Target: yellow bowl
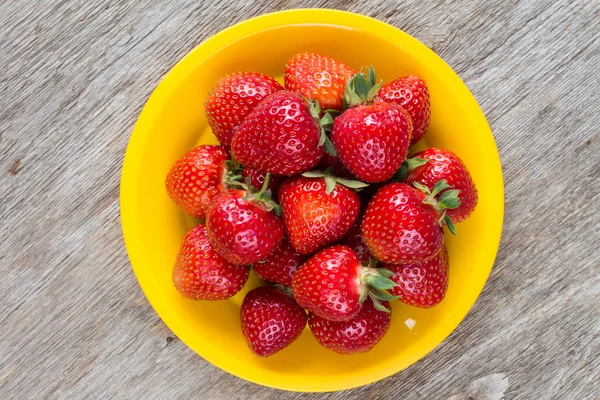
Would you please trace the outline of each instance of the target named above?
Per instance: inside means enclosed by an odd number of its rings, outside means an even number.
[[[215,35],[198,46],[174,67],[154,91],[138,120],[127,148],[121,182],[121,214],[125,242],[134,271],[145,294],[160,317],[180,339],[206,360],[236,376],[265,386],[296,391],[331,391],[352,388],[377,381],[404,369],[423,357],[444,340],[466,315],[481,291],[491,270],[500,240],[503,215],[503,186],[500,161],[492,134],[481,110],[465,85],[446,63],[424,45],[407,34],[383,22],[356,14],[331,10],[304,9],[274,13],[242,22]],[[172,267],[183,236],[197,222],[182,213],[168,197],[164,187],[165,178],[172,164],[186,152],[201,143],[216,143],[204,116],[203,102],[211,86],[220,76],[237,71],[257,71],[281,78],[286,60],[294,53],[312,51],[329,55],[357,68],[373,64],[385,82],[407,74],[417,74],[428,82],[431,95],[432,122],[425,138],[426,145],[451,149],[463,159],[471,172],[479,190],[479,204],[471,219],[457,226],[459,236],[446,238],[451,263],[449,288],[445,300],[435,308],[424,310],[394,302],[392,327],[380,344],[367,354],[347,356],[338,355],[323,348],[313,339],[308,327],[294,344],[272,357],[260,358],[252,354],[246,346],[240,330],[239,307],[246,292],[259,284],[253,276],[243,291],[230,300],[218,302],[197,302],[184,299],[174,288],[171,279]]]

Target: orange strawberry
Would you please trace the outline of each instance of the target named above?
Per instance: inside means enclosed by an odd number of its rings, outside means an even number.
[[[298,92],[306,98],[318,101],[320,108],[324,111],[331,109],[340,111],[344,108],[342,99],[347,81],[357,72],[354,69],[345,64],[330,57],[314,53],[306,53],[295,54],[286,64],[284,78],[286,89]]]

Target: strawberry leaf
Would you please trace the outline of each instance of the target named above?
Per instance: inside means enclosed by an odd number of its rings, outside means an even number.
[[[332,193],[335,188],[336,184],[336,182],[334,178],[330,176],[325,176],[326,189],[326,193],[328,194]]]
[[[449,216],[445,215],[444,217],[444,221],[449,230],[453,235],[457,235],[456,229],[451,218]]]
[[[425,165],[428,161],[429,163],[429,159],[422,158],[418,157],[415,157],[408,159],[405,161],[408,172],[412,171],[420,166]]]
[[[459,207],[461,203],[458,197],[460,190],[453,189],[451,190],[447,190],[442,193],[438,199],[438,205],[446,209],[454,209]]]
[[[326,136],[324,143],[324,150],[328,153],[333,156],[337,156],[337,152],[334,145],[333,144],[330,139]]]
[[[373,288],[371,288],[370,291],[370,295],[375,298],[379,300],[386,301],[391,301],[396,300],[401,297],[399,296],[394,296],[390,294],[387,292]]]
[[[389,278],[395,275],[395,273],[387,269],[383,268],[376,268],[376,271],[381,275],[387,278]]]
[[[368,69],[368,73],[369,83],[371,87],[375,86],[376,84],[376,76],[374,67],[371,65]]]
[[[349,188],[356,189],[358,190],[369,186],[370,185],[361,181],[348,179],[338,177],[334,177],[335,181],[340,184]]]
[[[371,297],[372,303],[373,301],[374,308],[378,310],[383,312],[390,313],[391,311],[381,304],[379,300],[375,298]]]
[[[316,170],[312,170],[314,171],[308,171],[301,174],[302,176],[310,178],[321,178],[326,176],[327,174],[324,172]]]
[[[366,283],[374,288],[382,291],[391,289],[399,285],[390,279],[380,275],[369,275],[365,277]]]
[[[443,190],[446,189],[450,188],[451,186],[446,183],[448,182],[444,179],[442,179],[435,184],[431,192],[431,195],[434,197]]]

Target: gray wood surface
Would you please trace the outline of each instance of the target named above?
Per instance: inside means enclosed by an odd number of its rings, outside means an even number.
[[[0,399],[74,398],[348,399],[600,399],[600,249],[600,136],[600,6],[596,0],[524,1],[304,1],[238,1],[226,2],[147,0],[98,1],[0,0],[0,344]],[[328,394],[294,394],[261,387],[228,375],[204,361],[174,337],[151,308],[137,284],[124,249],[119,218],[118,187],[123,156],[132,127],[146,99],[164,74],[182,57],[204,39],[234,23],[269,11],[308,6],[346,9],[379,18],[413,34],[443,57],[460,75],[480,102],[494,133],[502,159],[506,186],[506,212],[503,238],[494,270],[477,304],[456,331],[431,354],[408,369],[378,383],[350,391]]]

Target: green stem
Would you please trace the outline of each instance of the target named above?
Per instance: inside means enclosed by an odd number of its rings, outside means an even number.
[[[267,189],[269,184],[271,174],[268,171],[265,176],[265,179],[261,189],[257,195],[258,198],[261,198],[263,194]]]

